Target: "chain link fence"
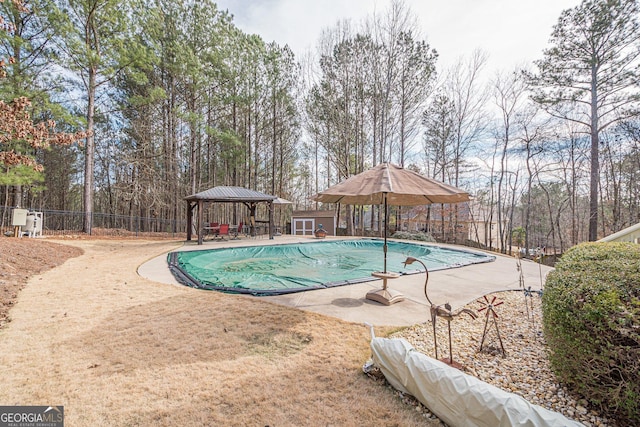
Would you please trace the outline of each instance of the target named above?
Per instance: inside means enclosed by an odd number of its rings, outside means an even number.
[[[91,236],[153,237],[186,238],[186,220],[170,220],[152,217],[145,217],[98,213],[91,213],[91,219],[92,227]],[[44,210],[29,209],[29,212],[37,212],[42,213],[42,236],[48,236],[86,235],[83,228],[85,213],[76,211]],[[15,235],[15,230],[13,223],[13,213],[14,207],[6,206],[0,206],[0,231],[4,235]]]

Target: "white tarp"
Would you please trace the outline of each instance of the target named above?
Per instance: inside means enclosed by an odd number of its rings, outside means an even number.
[[[404,339],[375,338],[372,328],[371,348],[375,365],[379,367],[390,384],[397,389],[413,396],[425,405],[432,412],[451,427],[464,426],[474,427],[479,426],[495,427],[499,426],[564,427],[583,425],[562,415],[533,404],[519,396],[491,385],[446,364],[417,351]]]

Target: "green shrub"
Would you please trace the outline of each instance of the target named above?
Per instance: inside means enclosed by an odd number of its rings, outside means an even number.
[[[431,234],[423,232],[415,232],[397,231],[390,237],[400,239],[412,240],[428,242],[434,243],[437,241],[433,238]]]
[[[571,249],[565,253],[547,279],[542,302],[545,337],[549,347],[551,365],[560,381],[621,424],[640,424],[640,245],[629,243],[585,243]]]

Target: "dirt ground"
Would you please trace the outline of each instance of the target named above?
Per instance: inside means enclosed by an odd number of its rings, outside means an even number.
[[[39,239],[1,237],[0,242],[0,329],[10,320],[9,310],[16,302],[19,291],[23,288],[30,277],[60,265],[70,258],[80,256],[83,252],[80,248],[49,242]]]
[[[64,405],[65,423],[71,426],[171,426],[178,425],[281,426],[324,425],[356,426],[367,425],[390,426],[441,425],[414,406],[404,404],[393,389],[364,375],[361,368],[370,355],[368,330],[361,325],[278,305],[257,298],[219,293],[154,282],[137,275],[137,268],[149,260],[181,246],[183,242],[127,239],[71,239],[65,240],[0,238],[0,277],[5,320],[0,330],[0,405]],[[391,331],[382,329],[375,331],[381,336]]]

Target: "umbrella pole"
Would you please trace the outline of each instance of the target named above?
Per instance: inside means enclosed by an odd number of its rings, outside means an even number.
[[[383,247],[384,257],[384,273],[387,273],[387,248],[388,250],[387,243],[387,223],[388,219],[387,198],[387,193],[384,193],[384,243]]]
[[[402,301],[405,297],[401,294],[399,292],[388,289],[387,282],[390,279],[394,279],[401,276],[395,272],[387,273],[387,217],[388,219],[387,210],[387,193],[384,193],[384,218],[383,222],[384,230],[384,243],[383,247],[384,255],[384,272],[376,272],[372,273],[372,276],[379,278],[383,280],[383,288],[377,290],[368,292],[366,298],[386,305],[390,305]]]

